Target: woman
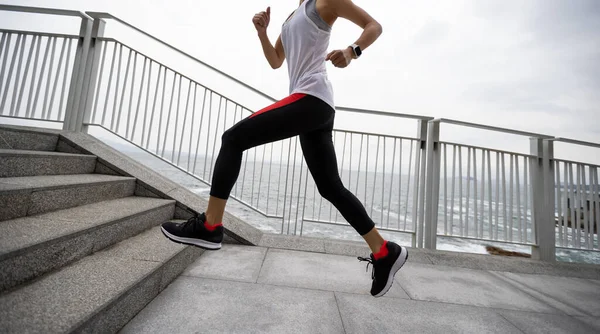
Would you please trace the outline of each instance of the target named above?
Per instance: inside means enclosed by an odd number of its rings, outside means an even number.
[[[345,68],[376,40],[382,32],[382,26],[368,14],[349,0],[301,0],[298,9],[283,23],[282,32],[273,47],[266,33],[270,20],[270,8],[255,15],[252,21],[256,29],[266,58],[273,69],[279,68],[287,58],[290,81],[290,96],[253,114],[226,131],[222,137],[222,145],[215,166],[207,212],[180,224],[169,222],[163,224],[162,231],[170,240],[194,245],[208,249],[220,249],[223,236],[222,221],[226,203],[240,170],[243,151],[256,146],[298,135],[307,164],[321,195],[332,203],[357,232],[366,240],[372,252],[370,258],[358,258],[373,264],[373,280],[371,295],[378,297],[384,295],[390,288],[395,274],[405,262],[408,256],[406,248],[384,240],[381,236],[359,200],[345,188],[339,176],[332,135],[335,114],[332,88],[326,74],[326,62],[330,61],[335,67]],[[346,18],[364,29],[361,36],[349,47],[327,53],[331,28],[338,18]]]

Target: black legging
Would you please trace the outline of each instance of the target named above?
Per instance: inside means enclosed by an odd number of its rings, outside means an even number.
[[[321,196],[332,203],[359,234],[364,235],[373,229],[374,224],[360,201],[349,191],[345,188],[339,176],[336,156],[332,140],[332,134],[335,112],[328,104],[313,96],[301,94],[294,94],[272,105],[257,112],[236,124],[224,133],[222,137],[222,145],[215,166],[210,195],[222,199],[227,199],[238,177],[242,160],[243,151],[253,147],[299,135],[301,145],[306,162]]]

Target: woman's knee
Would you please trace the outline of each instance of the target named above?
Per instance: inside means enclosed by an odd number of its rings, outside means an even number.
[[[341,181],[329,180],[330,181],[318,183],[317,186],[318,190],[321,196],[325,199],[331,201],[342,194],[345,189]]]

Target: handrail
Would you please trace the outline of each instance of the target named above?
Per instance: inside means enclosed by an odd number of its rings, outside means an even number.
[[[432,122],[437,122],[457,125],[493,131],[507,133],[524,136],[536,137],[544,139],[551,139],[555,137],[542,134],[517,130],[510,129],[499,127],[480,124],[468,122],[449,119],[442,118],[438,118],[431,121]]]
[[[548,139],[546,140],[551,141],[563,142],[565,143],[578,145],[592,147],[596,148],[600,148],[600,143],[596,143],[571,139],[567,138],[560,137],[556,137],[554,138]]]
[[[21,12],[32,13],[44,14],[55,15],[70,16],[79,17],[83,19],[91,19],[93,18],[80,11],[70,10],[57,9],[53,8],[35,7],[24,6],[10,5],[4,5],[0,4],[0,10],[7,11]]]
[[[199,63],[237,83],[257,94],[273,102],[279,101],[277,99],[255,88],[232,76],[216,68],[180,49],[144,31],[109,13],[103,12],[93,12],[89,11],[85,13],[95,19],[112,19],[142,34],[163,45],[168,47],[194,61]],[[434,118],[432,117],[397,113],[372,110],[347,107],[340,106],[336,106],[336,110],[365,114],[386,116],[407,118],[421,120],[430,120]]]

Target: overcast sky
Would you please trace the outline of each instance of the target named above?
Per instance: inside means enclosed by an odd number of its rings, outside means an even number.
[[[382,24],[384,32],[380,39],[347,69],[337,69],[329,64],[328,71],[334,85],[336,104],[347,106],[456,119],[596,142],[600,141],[600,0],[528,0],[524,1],[458,0],[446,1],[434,0],[376,1],[354,0]],[[271,70],[263,56],[251,19],[254,13],[271,6],[272,19],[269,34],[274,42],[284,20],[297,5],[297,0],[274,1],[258,0],[199,1],[193,0],[30,0],[6,1],[0,3],[109,12],[168,42],[181,48],[200,59],[277,98],[286,97],[288,87],[287,66],[277,71]],[[344,48],[358,38],[360,30],[348,22],[340,21],[334,26],[330,48]]]

